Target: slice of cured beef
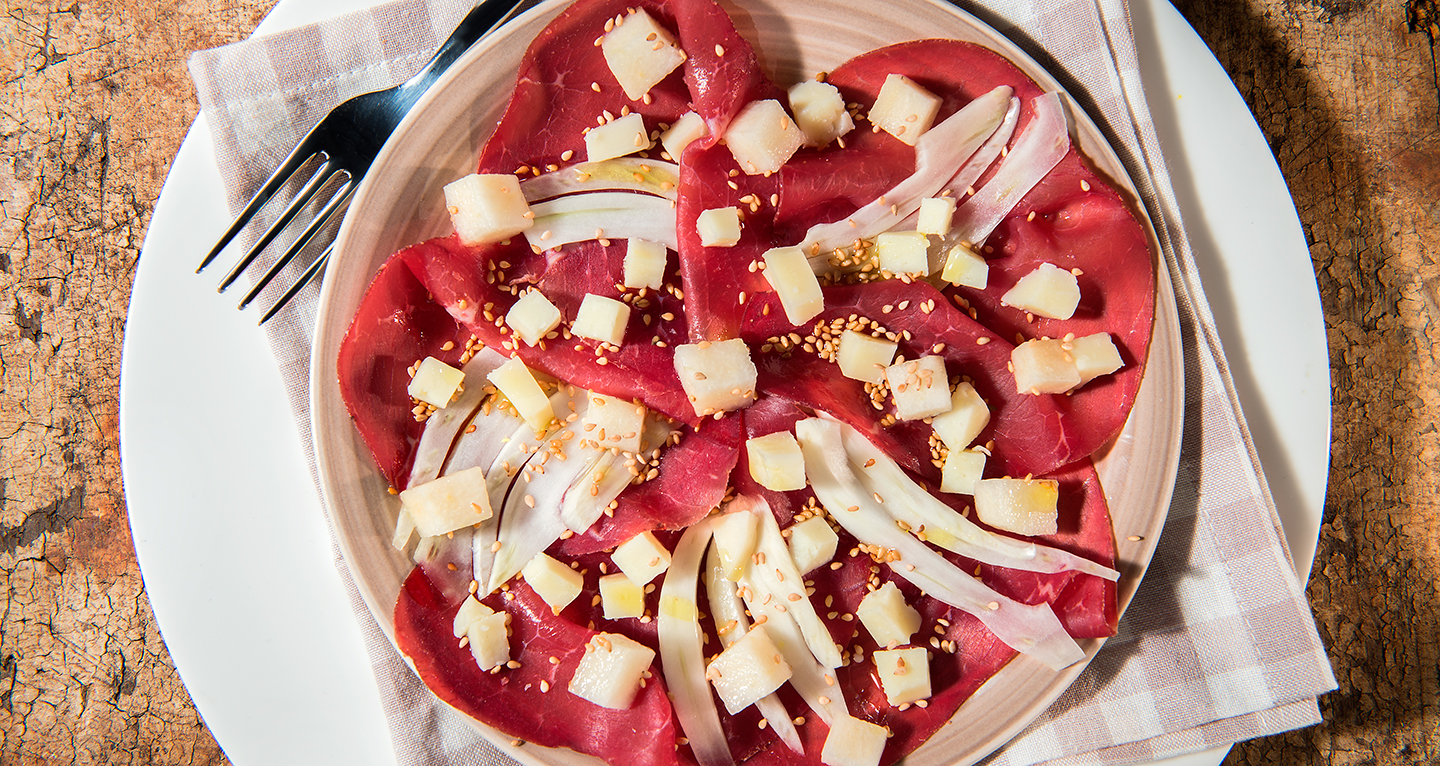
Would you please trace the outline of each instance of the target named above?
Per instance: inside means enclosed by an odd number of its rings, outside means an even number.
[[[457,605],[450,604],[417,567],[408,577],[396,602],[395,619],[397,644],[429,688],[444,702],[512,737],[543,746],[571,748],[618,765],[667,766],[682,763],[675,752],[677,733],[662,679],[656,674],[640,691],[631,708],[624,710],[605,709],[570,693],[566,688],[590,638],[597,633],[570,620],[565,612],[558,616],[526,583],[516,583],[504,597],[496,593],[485,602],[495,610],[509,612],[511,659],[520,665],[494,673],[480,670],[468,649],[460,647],[451,630]]]

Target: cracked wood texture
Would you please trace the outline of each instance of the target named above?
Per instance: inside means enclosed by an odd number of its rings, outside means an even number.
[[[0,624],[0,764],[165,764],[226,762],[178,679],[150,612],[130,542],[121,487],[117,432],[119,351],[129,291],[143,233],[171,161],[198,107],[183,63],[188,53],[248,35],[272,2],[161,0],[97,3],[9,0],[0,27],[0,159]],[[1440,559],[1440,432],[1440,358],[1440,81],[1436,68],[1435,0],[1177,0],[1180,9],[1214,51],[1256,116],[1294,195],[1320,285],[1330,346],[1334,405],[1332,476],[1310,597],[1341,688],[1321,701],[1324,725],[1236,746],[1226,763],[1405,764],[1440,760],[1436,572]]]

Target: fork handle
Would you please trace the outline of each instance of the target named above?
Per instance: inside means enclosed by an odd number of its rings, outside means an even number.
[[[428,62],[413,76],[397,89],[397,96],[404,108],[400,111],[400,115],[408,110],[455,61],[479,39],[513,15],[525,4],[524,0],[481,0],[463,19]]]

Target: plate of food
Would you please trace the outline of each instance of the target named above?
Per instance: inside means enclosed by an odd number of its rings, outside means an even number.
[[[1099,131],[1048,73],[1002,36],[946,3],[876,5],[580,1],[540,4],[476,45],[423,100],[372,168],[341,231],[323,291],[313,358],[312,409],[320,481],[343,554],[376,620],[431,689],[512,756],[529,763],[884,763],[971,763],[998,748],[1061,694],[1110,635],[1138,585],[1165,517],[1178,461],[1184,382],[1174,298],[1136,189]]]

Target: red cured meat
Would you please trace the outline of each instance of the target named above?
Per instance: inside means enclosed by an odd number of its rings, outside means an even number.
[[[337,363],[339,389],[356,426],[385,478],[397,489],[405,488],[416,445],[424,426],[414,419],[407,390],[410,380],[409,367],[430,355],[454,365],[469,333],[462,333],[442,307],[425,299],[425,288],[397,257],[384,263],[364,295],[355,316],[340,346]],[[452,351],[441,350],[446,341],[456,344]]]
[[[770,216],[763,214],[751,214],[748,199],[760,199],[768,209],[770,196],[778,190],[779,176],[747,176],[740,172],[728,148],[721,146],[702,147],[692,146],[686,150],[679,188],[680,195],[677,213],[680,270],[685,286],[688,322],[691,342],[727,340],[738,336],[745,309],[742,296],[752,296],[772,289],[756,265],[766,250],[778,244],[773,238]],[[696,229],[696,218],[706,210],[736,206],[745,216],[740,242],[730,247],[703,247]]]
[[[1020,204],[1015,214],[1004,220],[987,242],[990,284],[982,291],[952,286],[946,293],[961,296],[973,307],[980,322],[1012,339],[1017,335],[1031,338],[1108,333],[1119,350],[1125,367],[1085,385],[1069,397],[1056,397],[1056,406],[1067,412],[1067,429],[1074,434],[1084,430],[1082,444],[1104,444],[1120,430],[1137,394],[1148,352],[1155,307],[1155,280],[1148,236],[1118,193],[1103,183],[1073,150]],[[1030,324],[1023,311],[1001,305],[1000,298],[1022,277],[1046,262],[1078,273],[1081,300],[1074,316],[1068,321],[1038,317]]]
[[[566,688],[588,640],[596,633],[552,612],[527,584],[517,582],[510,590],[514,600],[493,596],[485,600],[488,606],[511,613],[511,657],[522,666],[493,674],[480,670],[467,648],[459,648],[451,627],[455,611],[417,567],[407,579],[396,604],[395,617],[397,643],[426,684],[443,701],[469,715],[526,742],[551,747],[566,747],[611,761],[639,766],[672,766],[680,763],[674,745],[677,736],[663,682],[658,672],[639,693],[632,707],[626,710],[603,709],[568,692]],[[539,687],[543,679],[551,689],[543,694]],[[551,664],[550,657],[560,658],[559,664]]]
[[[645,342],[626,342],[619,351],[605,353],[606,364],[597,364],[596,343],[575,338],[569,341],[559,340],[533,347],[522,343],[511,353],[520,357],[528,366],[585,389],[631,399],[638,398],[648,406],[684,423],[698,422],[693,408],[685,397],[673,365],[673,351]],[[517,297],[486,282],[478,265],[487,256],[488,248],[466,248],[452,236],[409,247],[396,256],[408,264],[436,302],[449,308],[450,313],[475,336],[489,345],[500,348],[511,339],[484,315],[489,311],[495,318],[505,315]],[[653,332],[644,325],[639,312],[633,312],[627,331],[628,339],[649,337]]]

